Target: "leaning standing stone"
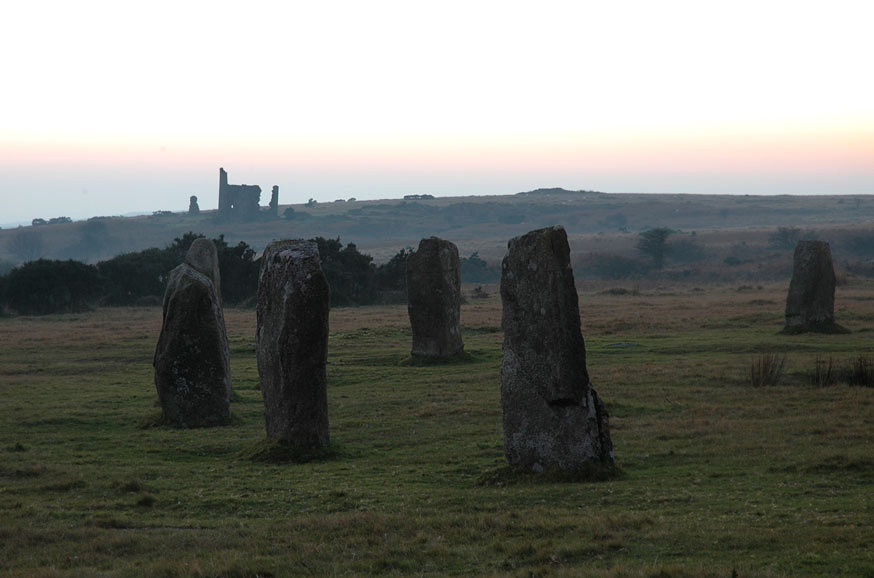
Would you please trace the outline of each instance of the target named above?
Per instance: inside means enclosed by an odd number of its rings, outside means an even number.
[[[217,249],[213,241],[202,237],[194,240],[187,253],[185,259],[185,263],[189,265],[199,272],[208,277],[212,282],[216,293],[221,301],[221,280],[218,254]]]
[[[847,332],[844,328],[835,323],[834,312],[835,277],[829,243],[824,241],[801,240],[797,243],[794,255],[794,266],[785,308],[785,333],[820,332],[828,333]]]
[[[163,302],[163,323],[154,358],[155,382],[165,422],[182,427],[212,426],[227,424],[230,420],[230,400],[231,382],[228,345],[222,308],[216,285],[218,266],[215,247],[208,239],[198,239],[191,247],[184,263],[175,268],[170,274]]]
[[[460,326],[460,265],[457,247],[451,242],[434,237],[421,240],[417,250],[407,258],[406,279],[408,298],[408,310],[412,332],[412,356],[431,359],[446,359],[461,353],[463,349]]]
[[[536,471],[544,469],[575,470],[593,463],[613,463],[612,444],[608,429],[608,412],[589,382],[584,342],[581,331],[578,297],[570,264],[567,237],[563,227],[551,227],[530,232],[509,242],[509,251],[502,264],[501,294],[504,357],[501,368],[501,398],[506,459],[511,466]]]
[[[317,244],[311,241],[282,241],[271,243],[264,252],[259,277],[258,300],[256,315],[256,346],[260,385],[264,400],[267,438],[282,440],[299,449],[317,449],[329,446],[326,373],[329,303],[329,286],[321,268]]]

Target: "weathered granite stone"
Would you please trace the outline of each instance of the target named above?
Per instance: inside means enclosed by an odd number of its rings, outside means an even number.
[[[265,249],[259,276],[258,301],[256,315],[256,346],[260,385],[264,401],[267,438],[287,442],[294,447],[307,450],[323,448],[329,445],[326,369],[330,289],[322,269],[317,245],[310,241],[281,241],[272,243]]]
[[[813,332],[847,332],[834,321],[834,312],[835,276],[829,243],[824,241],[802,240],[797,243],[794,255],[794,266],[785,308],[786,325],[784,331],[788,333]]]
[[[199,272],[209,278],[212,282],[217,295],[221,300],[221,280],[217,248],[211,240],[204,238],[197,238],[193,242],[188,251],[185,258],[185,262]]]
[[[460,324],[460,265],[457,247],[451,242],[434,237],[421,240],[417,250],[408,256],[406,267],[406,282],[408,298],[408,310],[412,332],[412,356],[433,359],[449,358],[463,352]]]
[[[184,263],[175,268],[170,274],[163,302],[163,323],[154,358],[155,382],[165,422],[182,427],[210,426],[227,424],[230,420],[230,402],[231,382],[228,345],[221,302],[212,278],[198,269],[213,270],[217,277],[218,267],[215,247],[210,240],[200,239],[191,247]]]
[[[501,368],[501,399],[506,460],[512,466],[534,471],[546,469],[576,470],[594,463],[613,464],[613,453],[606,408],[592,387],[587,373],[585,348],[581,328],[578,299],[569,258],[569,247],[563,227],[552,227],[533,231],[508,241],[509,251],[502,264],[501,294],[504,357]]]

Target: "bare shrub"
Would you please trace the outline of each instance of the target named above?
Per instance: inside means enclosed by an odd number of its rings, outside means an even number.
[[[750,384],[755,387],[764,386],[773,386],[778,384],[781,380],[783,376],[786,359],[786,354],[766,353],[762,353],[759,357],[752,360],[750,371]]]
[[[850,360],[847,370],[847,384],[852,385],[870,387],[874,387],[874,358],[869,355],[861,355]]]
[[[826,387],[834,385],[837,381],[837,372],[834,367],[833,360],[830,355],[827,359],[823,359],[817,356],[814,369],[810,376],[810,381],[813,386],[818,387]]]

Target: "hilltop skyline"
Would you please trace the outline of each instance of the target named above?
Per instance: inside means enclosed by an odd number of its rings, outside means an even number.
[[[364,200],[422,193],[444,196],[511,193],[550,186],[611,192],[766,194],[874,194],[874,85],[865,63],[874,46],[865,26],[872,14],[864,2],[842,1],[822,7],[788,2],[742,2],[716,7],[688,1],[615,5],[547,1],[534,8],[511,3],[338,2],[319,6],[255,1],[246,5],[154,2],[145,10],[97,0],[70,5],[53,0],[40,6],[23,3],[10,7],[10,31],[0,42],[10,60],[0,128],[0,223],[64,216],[80,219],[96,215],[187,209],[189,195],[196,195],[204,211],[217,207],[219,166],[227,169],[232,182],[280,187],[280,204],[353,197]]]

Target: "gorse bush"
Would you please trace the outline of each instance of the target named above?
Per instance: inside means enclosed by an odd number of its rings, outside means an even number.
[[[58,261],[41,259],[26,263],[12,270],[0,284],[2,291],[0,296],[8,308],[14,312],[27,315],[41,315],[62,312],[76,312],[88,310],[95,304],[99,297],[102,285],[97,269],[93,266],[72,260]]]
[[[411,251],[404,249],[400,251],[386,263],[377,267],[370,255],[360,253],[354,243],[349,243],[344,247],[339,239],[325,239],[317,236],[314,240],[318,245],[322,268],[329,284],[331,294],[330,298],[332,306],[348,306],[372,304],[385,300],[397,300],[383,298],[392,295],[405,295],[405,283],[406,259]]]
[[[27,264],[19,268],[21,272],[0,277],[0,303],[15,311],[31,314],[43,314],[79,310],[90,305],[129,306],[148,300],[153,302],[163,296],[170,272],[184,261],[187,252],[195,240],[204,236],[190,231],[164,248],[152,248],[136,252],[122,254],[92,266],[74,261],[41,261],[39,265]],[[351,306],[404,301],[406,297],[406,260],[413,250],[409,247],[402,249],[387,262],[377,267],[371,256],[360,252],[354,243],[343,244],[340,239],[313,238],[318,245],[322,268],[330,285],[332,306]],[[221,274],[221,291],[223,303],[230,305],[247,303],[256,298],[260,265],[257,252],[244,241],[232,246],[221,236],[212,240],[216,246]],[[500,272],[474,254],[461,260],[463,280],[490,282],[500,278]]]
[[[492,283],[500,280],[501,275],[501,271],[500,267],[494,267],[489,265],[486,261],[479,257],[479,253],[475,251],[468,257],[464,257],[460,259],[461,280],[465,282],[478,283]]]
[[[140,298],[163,295],[169,273],[184,260],[186,254],[192,243],[204,235],[188,232],[163,249],[152,248],[137,252],[123,254],[97,264],[97,268],[105,284],[102,301],[108,305],[134,305]],[[225,303],[236,304],[253,297],[257,290],[258,265],[255,252],[249,245],[242,241],[235,246],[230,246],[221,234],[214,242],[217,250],[221,275],[221,288],[222,298]]]

